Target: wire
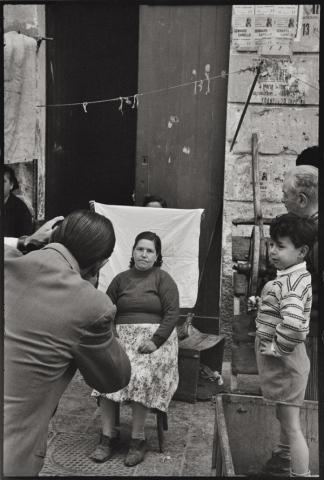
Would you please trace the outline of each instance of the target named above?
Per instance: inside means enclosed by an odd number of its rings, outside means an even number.
[[[191,85],[196,85],[202,82],[208,81],[206,78],[204,79],[191,81],[165,88],[157,89],[150,91],[142,92],[126,96],[120,96],[113,98],[97,100],[76,102],[71,103],[53,104],[37,105],[37,107],[54,107],[77,106],[82,106],[86,105],[104,103],[116,101],[120,101],[124,99],[128,99],[134,97],[134,99],[140,96],[148,95],[165,92],[174,89]],[[224,72],[218,75],[212,76],[209,77],[209,80],[215,80],[213,79],[223,78],[234,74],[243,73],[247,71],[253,71],[255,67],[247,67],[247,68],[232,72]]]

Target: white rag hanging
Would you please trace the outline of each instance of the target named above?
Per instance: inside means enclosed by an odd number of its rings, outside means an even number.
[[[33,159],[35,150],[36,120],[36,69],[37,43],[35,39],[19,33],[12,31],[4,34],[4,144],[5,163],[10,163],[21,162]]]

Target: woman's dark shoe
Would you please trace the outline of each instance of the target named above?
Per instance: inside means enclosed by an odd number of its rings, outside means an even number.
[[[105,462],[111,458],[115,452],[119,442],[120,436],[118,433],[117,437],[112,438],[108,436],[101,434],[99,443],[93,452],[89,456],[90,459],[96,462],[101,463]]]
[[[126,457],[125,462],[124,462],[126,466],[134,466],[143,461],[145,454],[147,450],[147,444],[146,440],[140,439],[131,439],[129,450]]]

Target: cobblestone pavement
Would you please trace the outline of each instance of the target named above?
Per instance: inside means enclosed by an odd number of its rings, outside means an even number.
[[[156,416],[152,413],[148,414],[146,430],[148,442],[148,451],[143,462],[134,467],[125,467],[124,462],[130,435],[131,413],[130,406],[126,405],[121,406],[120,414],[121,444],[120,448],[113,458],[103,464],[97,464],[91,461],[88,456],[95,446],[99,438],[100,430],[100,415],[94,398],[90,396],[91,390],[84,382],[79,374],[77,374],[63,396],[58,409],[50,424],[47,455],[40,476],[184,476],[188,477],[207,476],[212,476],[212,449],[214,429],[215,407],[213,400],[193,404],[177,401],[172,401],[169,407],[168,418],[168,430],[164,432],[165,448],[163,453],[159,452],[156,424]]]

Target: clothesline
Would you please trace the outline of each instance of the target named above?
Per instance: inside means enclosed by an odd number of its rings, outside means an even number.
[[[164,88],[157,89],[149,91],[143,92],[138,93],[126,96],[122,96],[106,99],[87,101],[68,103],[57,104],[37,105],[37,107],[53,107],[76,106],[81,106],[85,107],[91,104],[105,103],[108,102],[119,101],[133,98],[136,102],[139,96],[149,95],[164,92],[178,88],[193,85],[195,86],[195,92],[197,87],[201,90],[204,83],[214,79],[223,78],[234,74],[243,73],[247,71],[254,71],[256,67],[248,67],[232,72],[225,73],[225,71],[220,74],[213,76],[209,76],[205,72],[206,78],[183,83]]]

